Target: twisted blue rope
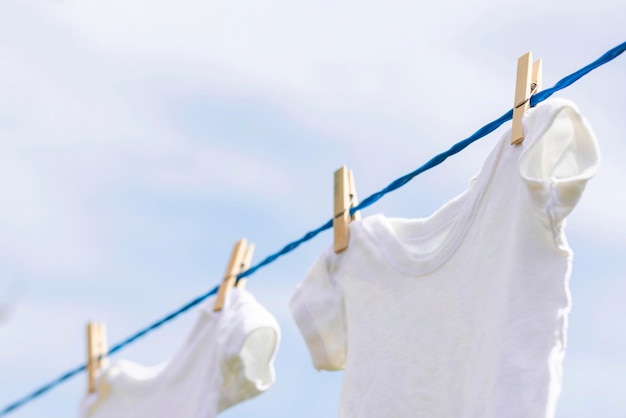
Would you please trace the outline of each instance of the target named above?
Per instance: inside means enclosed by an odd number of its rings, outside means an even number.
[[[387,194],[401,187],[418,175],[440,164],[449,157],[458,153],[474,142],[492,132],[506,122],[512,119],[513,110],[509,110],[504,115],[482,127],[469,137],[455,144],[448,150],[437,155],[417,169],[395,180],[378,192],[366,198],[358,205],[351,209],[352,213],[370,206]],[[626,50],[626,41],[610,50],[595,61],[558,81],[554,86],[538,93],[531,97],[531,106],[535,106],[550,97],[556,92],[569,86],[590,72],[614,59]],[[217,292],[218,286],[210,291],[196,298],[177,310],[136,333],[111,348],[107,354],[111,355],[157,328],[200,303]],[[320,233],[332,227],[332,219],[316,229],[306,233],[303,237],[284,246],[281,250],[267,257],[260,262],[238,276],[240,278],[251,276],[259,269],[271,263],[280,257],[294,250],[303,243],[310,240]],[[35,399],[76,375],[86,370],[86,365],[82,365],[68,372],[1,410],[0,417],[5,416]]]
[[[146,328],[136,333],[119,343],[115,345],[108,351],[108,355],[115,353],[136,340],[174,318],[202,302],[204,300],[217,292],[218,286],[189,302],[182,307],[150,325]],[[84,364],[70,371],[36,390],[30,394],[4,408],[0,413],[0,417],[7,415],[22,406],[26,404],[76,375],[86,370],[88,365]]]

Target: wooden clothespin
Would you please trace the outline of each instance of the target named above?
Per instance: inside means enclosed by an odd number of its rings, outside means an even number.
[[[250,264],[254,250],[254,244],[248,244],[245,238],[243,238],[235,243],[225,274],[224,278],[219,288],[216,301],[214,307],[214,312],[221,311],[224,305],[226,296],[229,290],[237,283],[237,287],[242,289],[245,288],[246,280],[244,279],[237,280],[237,275],[246,270]]]
[[[334,251],[338,253],[345,250],[348,246],[349,240],[349,222],[361,219],[360,212],[356,212],[350,216],[350,209],[358,205],[358,200],[356,192],[354,177],[352,171],[347,169],[346,165],[344,165],[334,172],[334,214],[333,218],[334,240]]]
[[[249,269],[252,260],[255,247],[255,244],[251,243],[247,246],[241,266],[240,272],[238,274],[243,272]],[[237,280],[235,286],[239,289],[245,289],[246,284],[248,280],[244,277]]]
[[[522,143],[524,139],[524,132],[522,122],[523,114],[529,109],[531,96],[541,90],[542,78],[542,60],[539,59],[533,63],[532,58],[532,52],[529,52],[518,58],[514,106],[513,113],[513,121],[512,128],[511,145],[517,145]]]
[[[101,322],[89,322],[87,326],[87,355],[88,359],[87,363],[88,385],[88,393],[94,393],[96,379],[101,369],[108,366],[108,360],[106,357],[108,350],[105,324]]]

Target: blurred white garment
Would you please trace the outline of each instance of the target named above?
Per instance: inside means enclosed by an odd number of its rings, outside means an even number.
[[[339,416],[347,418],[414,417],[441,418],[553,418],[561,388],[563,358],[566,344],[567,317],[570,309],[569,282],[572,254],[564,235],[564,220],[579,200],[587,182],[595,172],[600,159],[594,134],[573,103],[558,98],[538,105],[523,116],[526,138],[522,146],[510,146],[510,130],[506,131],[465,193],[453,199],[427,219],[390,219],[379,214],[351,223],[349,249],[336,255],[330,247],[313,266],[291,300],[291,309],[317,369],[336,370],[345,368]]]
[[[8,307],[3,304],[5,303],[1,302],[0,303],[0,325],[2,325],[8,318],[9,314]]]
[[[0,325],[8,321],[16,308],[18,303],[25,293],[26,287],[22,282],[13,281],[0,289]]]
[[[234,288],[228,292],[225,305],[221,312],[213,312],[215,295],[203,302],[197,322],[186,340],[170,361],[159,366],[147,367],[128,361],[121,360],[101,372],[96,384],[96,392],[83,398],[80,409],[80,418],[212,418],[227,408],[262,393],[274,383],[275,375],[273,363],[280,341],[280,330],[274,317],[247,291]]]

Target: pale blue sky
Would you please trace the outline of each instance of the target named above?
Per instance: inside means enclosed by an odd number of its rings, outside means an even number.
[[[332,172],[345,162],[353,169],[361,198],[408,172],[512,107],[516,58],[529,49],[544,60],[544,84],[550,85],[626,39],[623,23],[626,7],[624,1],[530,1],[346,2],[235,1],[91,0],[4,0],[0,5],[0,290],[0,305],[8,294],[22,294],[16,309],[0,325],[0,408],[85,360],[84,324],[92,318],[106,321],[111,345],[213,287],[220,279],[233,243],[243,235],[257,244],[255,262],[330,218],[332,206]],[[568,238],[576,254],[571,284],[573,302],[559,418],[622,417],[626,415],[625,313],[626,212],[626,152],[624,108],[626,57],[621,57],[557,95],[575,101],[597,134],[603,163],[568,223]],[[336,417],[342,373],[316,372],[286,307],[291,294],[321,250],[332,241],[327,232],[249,278],[249,290],[277,317],[284,335],[276,363],[277,382],[266,394],[227,411],[222,417]],[[464,189],[504,130],[500,130],[376,204],[363,215],[382,212],[391,216],[424,217]],[[196,319],[191,311],[114,356],[151,365],[169,358]],[[16,418],[66,418],[75,416],[85,386],[83,374],[11,415]],[[6,293],[10,285],[26,292]]]

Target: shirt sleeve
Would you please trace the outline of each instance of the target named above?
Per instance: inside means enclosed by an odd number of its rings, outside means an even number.
[[[599,153],[595,136],[589,126],[573,103],[563,100],[554,100],[548,112],[544,112],[545,119],[536,122],[541,131],[538,137],[520,156],[520,173],[529,191],[535,206],[554,231],[577,204],[589,179],[596,173],[599,161]]]
[[[261,394],[274,384],[275,380],[274,362],[280,341],[280,329],[276,320],[249,292],[235,288],[230,290],[230,303],[227,307],[230,315],[226,324],[229,335],[225,342],[221,368],[223,382],[220,392],[218,411],[222,411],[229,407]]]
[[[343,303],[343,296],[341,290],[332,278],[329,259],[332,254],[331,249],[324,252],[310,269],[306,277],[296,290],[290,302],[290,308],[295,321],[308,347],[315,368],[319,370],[341,370],[345,367],[346,351],[346,338]]]

